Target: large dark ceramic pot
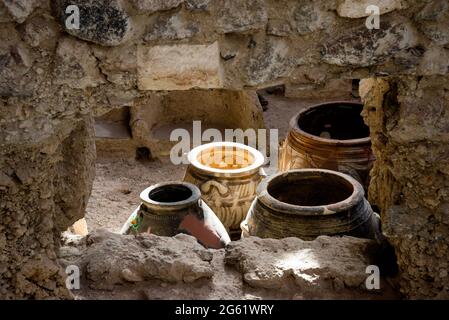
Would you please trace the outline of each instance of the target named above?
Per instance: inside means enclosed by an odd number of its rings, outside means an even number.
[[[194,236],[203,245],[208,248],[222,248],[228,244],[230,240],[225,228],[218,218],[205,202],[200,199],[201,195],[200,190],[193,184],[182,182],[169,182],[154,185],[144,190],[140,196],[142,203],[130,217],[121,230],[121,234],[128,234],[149,233],[161,236],[173,236],[179,233],[185,233]]]
[[[264,179],[257,188],[257,196],[249,210],[246,220],[242,222],[243,236],[257,236],[263,238],[275,238],[296,237],[306,240],[312,240],[321,235],[348,235],[365,238],[376,238],[379,224],[378,217],[372,210],[370,205],[364,196],[364,190],[361,184],[351,177],[345,174],[333,171],[320,169],[300,169],[277,174]]]
[[[322,168],[346,173],[357,179],[367,190],[369,183],[369,173],[375,159],[371,149],[371,142],[369,134],[369,129],[364,122],[361,114],[363,107],[362,103],[338,101],[314,105],[302,111],[292,118],[290,124],[291,128],[287,137],[280,150],[279,169],[283,171],[306,168]]]

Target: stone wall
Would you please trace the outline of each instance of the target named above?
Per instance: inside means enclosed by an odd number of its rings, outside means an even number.
[[[112,299],[237,299],[397,299],[398,294],[384,278],[380,278],[379,289],[369,290],[365,284],[367,276],[366,269],[369,264],[379,264],[379,247],[375,241],[350,237],[333,238],[326,236],[319,237],[313,241],[306,241],[296,238],[288,238],[280,240],[251,237],[230,244],[227,248],[218,250],[204,248],[193,237],[183,234],[172,237],[161,237],[154,235],[123,236],[100,230],[96,230],[86,237],[79,239],[70,239],[68,244],[61,248],[59,262],[64,265],[77,265],[81,271],[80,290],[73,291],[77,298],[84,299],[91,297]]]
[[[370,198],[382,208],[383,231],[395,247],[402,276],[401,286],[404,293],[416,298],[432,298],[449,299],[448,250],[449,216],[449,76],[433,76],[431,77],[411,77],[362,80],[360,89],[365,105],[364,116],[371,129],[371,133],[376,159],[374,167],[371,173]]]
[[[419,289],[412,283],[416,278],[426,285],[426,297],[438,296],[444,289],[444,266],[424,261],[433,255],[417,256],[433,246],[436,235],[442,244],[438,252],[447,255],[447,228],[442,219],[448,210],[443,176],[437,168],[444,160],[447,125],[444,121],[445,89],[441,81],[448,72],[449,52],[448,3],[444,0],[389,0],[377,1],[381,10],[380,30],[366,30],[365,0],[300,1],[296,0],[132,0],[128,1],[116,0],[0,0],[0,227],[0,297],[66,297],[61,270],[55,260],[55,251],[58,247],[58,233],[83,216],[93,177],[94,150],[92,132],[92,117],[101,115],[115,107],[132,106],[137,99],[151,96],[152,90],[202,88],[240,89],[250,87],[255,88],[281,83],[322,85],[330,79],[397,76],[398,104],[404,106],[413,105],[415,109],[394,113],[388,107],[381,117],[404,124],[406,131],[385,135],[373,146],[380,159],[374,173],[391,172],[381,178],[383,191],[372,191],[382,205],[385,230],[395,245],[404,274],[403,291],[410,296],[417,296]],[[431,129],[435,123],[428,122],[420,140],[407,140],[414,125],[422,125],[415,114],[435,118],[441,133]],[[77,3],[80,13],[80,29],[66,29],[66,6]],[[395,240],[401,230],[393,226],[398,221],[420,240]],[[413,229],[420,218],[428,216],[432,221],[433,232]],[[413,185],[399,192],[398,185],[407,186],[408,181]],[[427,103],[426,96],[432,96],[433,104]],[[422,166],[415,177],[416,163]],[[441,187],[437,192],[426,185]],[[425,76],[423,83],[417,81],[419,76]],[[419,148],[410,148],[419,141]],[[430,197],[423,193],[435,191]]]

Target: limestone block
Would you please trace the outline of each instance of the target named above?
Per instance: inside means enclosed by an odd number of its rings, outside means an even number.
[[[60,31],[59,29],[59,25],[50,17],[33,16],[25,23],[23,28],[22,33],[24,41],[32,47],[38,47],[46,49],[53,51],[57,43],[59,36]]]
[[[260,0],[243,0],[239,1],[231,0],[220,0],[215,2],[216,6],[217,30],[222,33],[245,32],[264,28],[268,19],[264,1]]]
[[[2,39],[0,46],[0,96],[26,96],[31,95],[35,85],[35,79],[33,79],[33,74],[30,70],[34,62],[34,56],[32,51],[26,43],[20,40],[20,36],[13,27],[11,24],[0,28],[0,39]]]
[[[427,22],[427,21],[420,26],[420,31],[422,32],[430,39],[438,45],[445,46],[449,44],[449,21],[448,19],[439,23],[429,22]]]
[[[141,146],[148,147],[151,151],[152,157],[169,156],[172,149],[178,141],[170,141],[170,135],[173,130],[182,128],[188,131],[192,138],[193,121],[201,121],[201,135],[207,129],[215,129],[219,131],[224,139],[225,129],[260,129],[264,128],[262,109],[255,91],[217,90],[190,90],[186,91],[174,91],[166,93],[153,94],[148,98],[139,100],[131,110],[131,127],[133,140],[137,140]]]
[[[295,60],[291,55],[289,44],[288,40],[282,37],[271,37],[266,39],[263,43],[258,43],[254,49],[250,53],[246,67],[246,70],[249,84],[255,86],[264,83],[273,83],[280,78],[289,74],[295,64]]]
[[[177,7],[185,1],[186,0],[132,0],[131,2],[136,9],[143,13],[147,13],[150,14],[159,11],[169,10]]]
[[[267,30],[267,34],[269,35],[282,36],[287,36],[291,34],[292,32],[290,24],[286,21],[281,19],[271,19],[268,21]]]
[[[337,13],[342,17],[353,18],[359,18],[366,17],[370,15],[370,13],[366,13],[366,8],[371,5],[375,5],[379,7],[380,11],[380,14],[383,14],[404,8],[403,1],[399,0],[379,0],[375,1],[369,0],[343,0],[340,4],[337,9]]]
[[[34,10],[39,4],[40,0],[3,0],[1,1],[7,9],[9,13],[14,19],[16,22],[21,23],[25,21],[26,19]]]
[[[74,223],[70,228],[71,232],[72,230],[75,235],[85,236],[88,235],[88,229],[86,221],[84,218],[82,218]]]
[[[115,46],[123,43],[131,36],[132,26],[131,20],[127,13],[123,8],[121,0],[57,0],[51,2],[54,14],[61,25],[68,33],[81,39],[106,46]],[[79,29],[66,27],[66,20],[71,15],[66,13],[66,8],[70,5],[76,5],[79,9],[79,14],[80,22]]]
[[[57,240],[60,233],[83,216],[92,185],[94,174],[94,165],[95,151],[89,122],[72,120],[63,121],[51,136],[43,137],[35,131],[34,136],[35,140],[22,139],[17,143],[6,143],[0,138],[0,167],[2,171],[0,183],[6,184],[6,188],[0,188],[0,234],[6,237],[7,245],[2,248],[3,236],[0,236],[0,247],[2,251],[0,258],[0,299],[23,298],[43,299],[48,298],[70,298],[70,294],[65,285],[65,273],[56,260]]]
[[[293,19],[292,22],[297,32],[302,35],[308,34],[315,31],[325,29],[328,27],[332,20],[332,16],[324,10],[321,10],[316,3],[309,1],[298,1],[292,12]]]
[[[374,241],[349,237],[334,237],[322,236],[313,241],[306,241],[296,238],[287,238],[279,240],[269,239],[262,239],[255,237],[245,238],[237,242],[232,242],[226,249],[225,260],[227,264],[235,266],[243,275],[243,280],[251,286],[269,289],[278,289],[292,281],[300,288],[302,295],[312,297],[327,291],[329,296],[332,290],[340,288],[357,288],[366,290],[365,281],[367,277],[366,268],[371,264],[369,252],[373,253]]]
[[[0,23],[10,22],[14,21],[14,20],[13,16],[12,18],[9,12],[1,0],[0,2]]]
[[[87,278],[94,282],[89,286],[100,289],[110,289],[116,284],[141,281],[145,279],[158,279],[169,282],[185,282],[189,283],[202,278],[211,278],[214,272],[210,262],[211,256],[208,250],[201,246],[195,238],[184,234],[180,234],[173,237],[161,237],[154,235],[144,234],[136,236],[125,236],[101,230],[93,232],[87,239],[88,246],[79,263]]]
[[[369,198],[381,207],[383,232],[395,248],[401,275],[400,283],[402,292],[409,298],[427,298],[448,299],[449,293],[447,267],[448,241],[443,235],[449,234],[448,195],[449,186],[445,168],[449,157],[448,142],[448,76],[432,76],[430,77],[410,77],[367,80],[361,82],[360,93],[365,104],[364,117],[370,128],[373,151],[376,157],[376,161],[372,170]]]
[[[351,98],[352,86],[352,81],[347,79],[329,79],[326,83],[318,85],[316,84],[301,84],[287,83],[285,86],[285,96],[290,98],[313,99],[341,99],[343,100]]]
[[[163,39],[164,40],[178,40],[182,39],[191,38],[199,32],[199,27],[197,21],[189,21],[191,18],[182,12],[177,14],[171,15],[160,15],[153,24],[151,24],[148,28],[144,38],[145,41],[150,41]]]
[[[90,49],[87,43],[78,41],[71,38],[67,37],[60,40],[57,48],[56,55],[57,62],[54,72],[55,78],[54,82],[57,84],[65,84],[76,89],[83,89],[89,87],[94,87],[105,82],[97,66],[97,62]]]
[[[186,0],[185,3],[186,8],[193,11],[204,11],[208,9],[209,7],[209,2],[210,4],[211,0]]]
[[[223,86],[223,79],[220,61],[220,55],[218,43],[216,42],[210,45],[174,45],[152,46],[139,45],[137,50],[138,78],[138,88],[141,90],[187,90],[193,88],[219,88]]]
[[[418,36],[414,27],[410,23],[402,22],[381,20],[381,29],[368,30],[364,25],[348,31],[341,36],[334,40],[327,42],[322,49],[322,57],[324,62],[340,66],[356,66],[365,67],[375,65],[384,62],[386,59],[399,52],[415,46],[418,42]]]

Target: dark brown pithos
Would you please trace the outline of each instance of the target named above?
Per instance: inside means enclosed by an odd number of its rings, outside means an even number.
[[[133,234],[146,233],[155,234],[161,236],[173,236],[179,233],[185,233],[194,236],[203,245],[208,248],[222,248],[230,242],[230,239],[225,228],[212,210],[208,207],[206,203],[200,199],[201,195],[200,190],[192,184],[183,182],[168,182],[154,185],[144,190],[140,196],[142,203],[130,217],[121,230],[121,234]]]
[[[367,190],[369,183],[369,174],[375,159],[371,149],[371,141],[369,135],[369,129],[365,124],[361,115],[363,105],[356,102],[338,101],[314,105],[302,111],[292,118],[290,124],[291,129],[280,151],[279,167],[280,171],[286,171],[291,169],[310,168],[323,168],[347,173],[359,181]]]
[[[257,188],[257,196],[249,210],[247,217],[241,224],[242,236],[257,236],[263,238],[277,238],[296,237],[306,240],[312,240],[321,235],[348,235],[365,238],[378,238],[379,220],[378,215],[373,213],[370,205],[364,196],[364,190],[361,184],[351,177],[345,174],[329,170],[319,169],[299,169],[277,174],[264,179]]]

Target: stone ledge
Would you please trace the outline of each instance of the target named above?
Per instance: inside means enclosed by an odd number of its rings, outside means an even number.
[[[138,89],[143,90],[187,90],[193,88],[202,88],[206,89],[223,87],[223,79],[220,61],[220,53],[217,41],[216,42],[210,45],[190,45],[186,44],[174,45],[153,46],[139,45],[137,51],[138,79]]]
[[[349,237],[334,237],[322,236],[313,241],[306,241],[296,238],[277,240],[252,237],[233,242],[225,249],[217,250],[206,249],[197,243],[195,238],[182,234],[172,237],[161,237],[154,235],[124,236],[101,230],[97,230],[79,242],[78,246],[65,246],[60,249],[60,260],[63,265],[77,264],[84,278],[81,285],[83,289],[75,295],[79,298],[86,296],[90,298],[131,298],[140,289],[148,299],[267,299],[272,298],[293,299],[342,299],[346,298],[361,299],[397,299],[397,295],[385,281],[381,279],[381,290],[367,290],[364,285],[367,277],[366,267],[374,262],[378,247],[374,241]],[[109,295],[99,290],[111,290]]]

